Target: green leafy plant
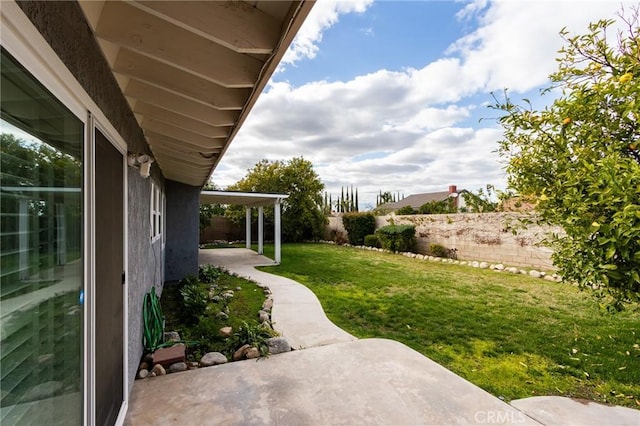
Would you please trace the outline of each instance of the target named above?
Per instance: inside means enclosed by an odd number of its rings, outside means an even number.
[[[199,280],[204,283],[215,283],[218,279],[222,273],[221,269],[209,264],[204,265],[199,265]]]
[[[615,300],[611,307],[621,310],[627,302],[640,302],[640,115],[638,105],[640,94],[640,35],[638,31],[640,8],[634,7],[627,18],[620,16],[626,29],[616,37],[607,37],[614,20],[603,20],[590,24],[587,35],[570,36],[565,29],[560,33],[567,45],[560,50],[559,69],[550,76],[552,85],[545,93],[560,94],[551,105],[540,111],[534,110],[529,100],[523,98],[521,106],[513,103],[507,94],[492,107],[504,114],[499,120],[504,130],[504,138],[500,143],[499,154],[508,161],[506,168],[510,188],[537,201],[535,220],[541,223],[561,226],[565,232],[549,236],[546,242],[554,249],[553,260],[565,280],[578,283],[582,289],[596,289],[599,295],[611,294]]]
[[[434,243],[433,243],[429,245],[429,251],[433,256],[440,257],[444,257],[442,258],[448,257],[448,250],[442,245]]]
[[[371,213],[347,213],[342,216],[342,221],[347,233],[350,245],[362,245],[366,235],[374,233],[376,224],[375,216]]]
[[[207,291],[202,284],[200,284],[194,276],[189,276],[184,279],[188,282],[182,285],[179,291],[182,298],[183,312],[185,319],[194,321],[205,312],[208,302],[208,296]]]
[[[396,213],[398,215],[413,215],[417,213],[411,206],[407,205],[408,206],[404,206],[397,210]]]
[[[268,327],[261,324],[248,323],[244,320],[242,324],[234,334],[234,338],[232,342],[233,350],[236,350],[242,346],[247,344],[258,349],[262,357],[263,356],[268,356],[269,352],[267,341],[267,339],[277,336],[279,334]]]
[[[448,200],[432,201],[424,204],[419,208],[418,212],[421,214],[438,214],[455,213],[456,209],[454,203],[452,199],[446,199]]]
[[[369,247],[373,247],[380,248],[381,246],[379,238],[376,235],[373,234],[365,236],[364,241],[364,245]]]
[[[406,252],[415,250],[416,245],[415,226],[411,225],[387,225],[377,230],[375,235],[379,238],[382,248],[392,251]]]

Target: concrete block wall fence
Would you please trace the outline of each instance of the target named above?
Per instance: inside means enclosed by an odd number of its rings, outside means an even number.
[[[514,234],[508,224],[516,222],[519,216],[515,213],[462,213],[458,214],[418,215],[397,216],[391,215],[376,217],[376,229],[389,224],[408,224],[416,226],[417,252],[427,254],[430,244],[439,244],[448,249],[457,249],[457,257],[461,260],[474,260],[520,267],[533,267],[539,269],[554,270],[551,259],[552,252],[549,248],[540,246],[539,243],[548,232],[561,232],[561,228],[544,227],[532,225]],[[340,216],[331,216],[329,220],[328,230],[338,230],[346,233]]]

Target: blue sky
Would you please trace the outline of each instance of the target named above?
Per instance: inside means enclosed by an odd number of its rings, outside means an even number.
[[[589,1],[514,0],[499,2],[480,0],[464,2],[444,1],[424,1],[318,0],[274,75],[213,175],[214,182],[223,188],[242,178],[259,159],[284,160],[299,156],[312,161],[328,192],[339,195],[342,186],[357,186],[361,208],[373,207],[379,190],[410,194],[446,190],[451,183],[471,191],[489,184],[504,189],[506,180],[495,150],[502,133],[494,120],[481,120],[497,115],[485,106],[492,101],[490,94],[508,88],[515,100],[527,97],[540,106],[552,99],[539,97],[539,90],[549,84],[547,76],[554,71],[557,52],[563,43],[558,33],[563,26],[573,33],[584,33],[589,22],[603,18],[612,19],[620,9],[621,2],[611,0]]]

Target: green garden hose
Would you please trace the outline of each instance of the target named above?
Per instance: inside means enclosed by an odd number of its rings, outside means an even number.
[[[143,308],[143,321],[144,325],[143,344],[146,352],[150,353],[163,346],[164,320],[159,300],[155,291],[155,287],[151,287],[151,291],[145,294]]]
[[[177,343],[192,344],[198,344],[198,341],[178,340],[174,340],[167,342],[163,342],[164,338],[164,318],[159,299],[156,294],[154,286],[150,291],[145,294],[143,306],[143,324],[144,328],[143,335],[143,345],[146,353],[152,353],[157,349],[173,345]]]

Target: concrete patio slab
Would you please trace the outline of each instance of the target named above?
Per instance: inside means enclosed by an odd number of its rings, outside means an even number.
[[[556,396],[541,396],[511,401],[511,405],[524,412],[541,423],[550,426],[600,426],[604,425],[617,426],[640,426],[640,411],[629,408],[599,404],[592,401],[574,399]]]
[[[229,249],[200,250],[199,264],[212,264],[226,269],[241,276],[251,279],[270,289],[273,295],[274,303],[271,314],[271,318],[275,329],[296,349],[306,348],[356,340],[356,338],[338,327],[327,318],[318,299],[312,291],[293,280],[256,270],[254,266],[266,266],[275,264],[272,260],[247,249]]]
[[[523,413],[404,345],[394,341],[382,339],[364,339],[275,355],[258,361],[250,360],[136,381],[131,394],[126,424],[131,426],[146,425],[397,425],[439,425],[496,424],[540,425]]]

